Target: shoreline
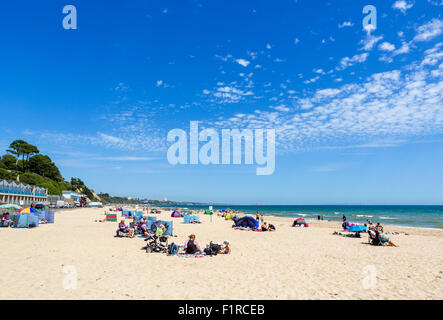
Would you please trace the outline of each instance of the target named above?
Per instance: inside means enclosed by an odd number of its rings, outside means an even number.
[[[368,219],[374,222],[379,222],[384,225],[395,226],[393,227],[415,228],[437,230],[443,230],[443,222],[438,221],[429,225],[416,225],[402,224],[402,222],[396,222],[396,220],[402,219],[401,217],[397,218],[386,218],[384,215],[390,216],[391,212],[381,213],[383,215],[378,217],[376,212],[374,217],[372,213],[365,212],[361,213],[347,213],[339,212],[339,214],[335,214],[331,211],[325,212],[306,212],[288,211],[288,215],[276,215],[271,211],[266,211],[266,208],[250,205],[226,206],[218,206],[214,205],[214,211],[216,215],[220,209],[230,209],[240,212],[245,215],[249,215],[255,217],[256,209],[265,217],[276,217],[297,219],[298,218],[303,218],[310,221],[317,221],[316,215],[327,214],[330,222],[331,221],[343,222],[340,217],[343,213],[347,216],[348,220],[358,224],[366,224]],[[349,205],[349,207],[398,207],[402,205],[373,205],[369,206],[365,205]],[[196,208],[189,206],[189,210],[197,212],[208,210],[205,206],[195,206]],[[402,207],[434,207],[439,208],[443,206],[439,205],[406,205]],[[308,206],[317,207],[329,207],[332,205],[295,205],[293,206],[310,207]],[[291,205],[287,206],[283,205],[269,205],[268,207],[291,207]],[[174,207],[168,206],[163,207],[159,206],[159,208],[165,209],[169,209]],[[244,211],[244,207],[249,207],[252,211]],[[335,215],[338,218],[334,219]],[[357,218],[355,221],[352,219]]]

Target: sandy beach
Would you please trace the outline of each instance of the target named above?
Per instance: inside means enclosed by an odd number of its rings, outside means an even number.
[[[265,221],[272,222],[277,228],[276,232],[256,232],[235,230],[231,228],[232,222],[216,216],[199,215],[203,224],[184,224],[182,218],[170,218],[170,212],[163,212],[160,217],[165,220],[173,220],[174,235],[169,241],[182,245],[190,233],[196,234],[197,240],[203,247],[211,241],[219,243],[229,239],[233,254],[201,258],[183,258],[161,254],[148,254],[142,249],[145,243],[142,238],[114,238],[117,222],[93,222],[104,217],[105,208],[81,209],[57,211],[54,225],[43,225],[34,229],[0,229],[0,240],[2,244],[2,255],[0,267],[0,299],[201,299],[443,299],[443,231],[385,226],[385,231],[401,233],[389,236],[399,247],[377,247],[369,245],[366,233],[361,239],[338,236],[331,233],[341,230],[339,222],[314,221],[309,228],[291,228],[292,219],[271,217],[265,217]]]

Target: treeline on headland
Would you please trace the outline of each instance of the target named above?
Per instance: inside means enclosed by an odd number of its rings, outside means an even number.
[[[137,204],[142,202],[136,200],[119,197],[112,197],[107,194],[102,194],[103,196],[98,196],[91,190],[87,187],[81,179],[72,177],[69,183],[64,179],[55,163],[51,159],[48,155],[40,154],[38,147],[23,140],[15,140],[9,146],[5,153],[0,159],[0,179],[11,180],[27,184],[35,185],[41,187],[48,188],[48,195],[61,195],[63,190],[71,190],[86,195],[90,201],[100,201],[104,203],[126,203]]]

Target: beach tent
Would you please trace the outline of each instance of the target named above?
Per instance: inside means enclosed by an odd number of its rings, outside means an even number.
[[[148,230],[149,230],[150,233],[155,233],[156,229],[161,225],[163,225],[166,227],[166,231],[162,234],[172,236],[173,234],[173,225],[172,221],[163,221],[159,220],[152,223]]]
[[[184,223],[187,224],[195,222],[200,222],[199,217],[198,215],[185,215],[184,218]]]
[[[16,228],[25,228],[38,227],[39,223],[39,219],[38,215],[32,214],[19,214],[15,215],[14,220],[16,223]]]
[[[143,217],[143,213],[142,211],[139,211],[135,212],[134,216],[137,222],[139,222]]]
[[[294,221],[293,226],[298,226],[309,227],[309,225],[304,218],[298,218]]]
[[[181,214],[179,212],[175,211],[173,213],[172,211],[171,217],[176,218],[180,218],[181,216]]]
[[[55,218],[54,211],[50,210],[46,211],[45,212],[45,219],[46,219],[48,223],[53,224],[55,222]]]
[[[235,227],[242,227],[246,228],[257,229],[259,228],[259,224],[257,220],[255,218],[248,216],[246,216],[239,219],[238,220],[235,224]]]
[[[152,216],[147,216],[146,225],[148,230],[150,230],[153,223],[155,223],[157,218]]]

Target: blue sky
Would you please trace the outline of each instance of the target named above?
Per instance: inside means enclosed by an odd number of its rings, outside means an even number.
[[[362,27],[364,1],[285,0],[277,1],[184,0],[180,1],[58,1],[34,1],[6,2],[0,3],[0,36],[2,43],[0,54],[0,149],[4,151],[13,139],[21,138],[39,146],[42,153],[49,154],[60,168],[65,178],[80,177],[95,191],[127,196],[241,204],[442,204],[443,184],[443,35],[442,0],[371,1],[377,9],[377,29],[368,34]],[[275,174],[268,176],[255,176],[256,165],[171,166],[166,157],[168,131],[175,128],[188,130],[190,121],[199,121],[202,126],[216,128],[267,128],[277,130]],[[76,5],[78,18],[78,30],[64,30],[62,8],[68,4]]]

